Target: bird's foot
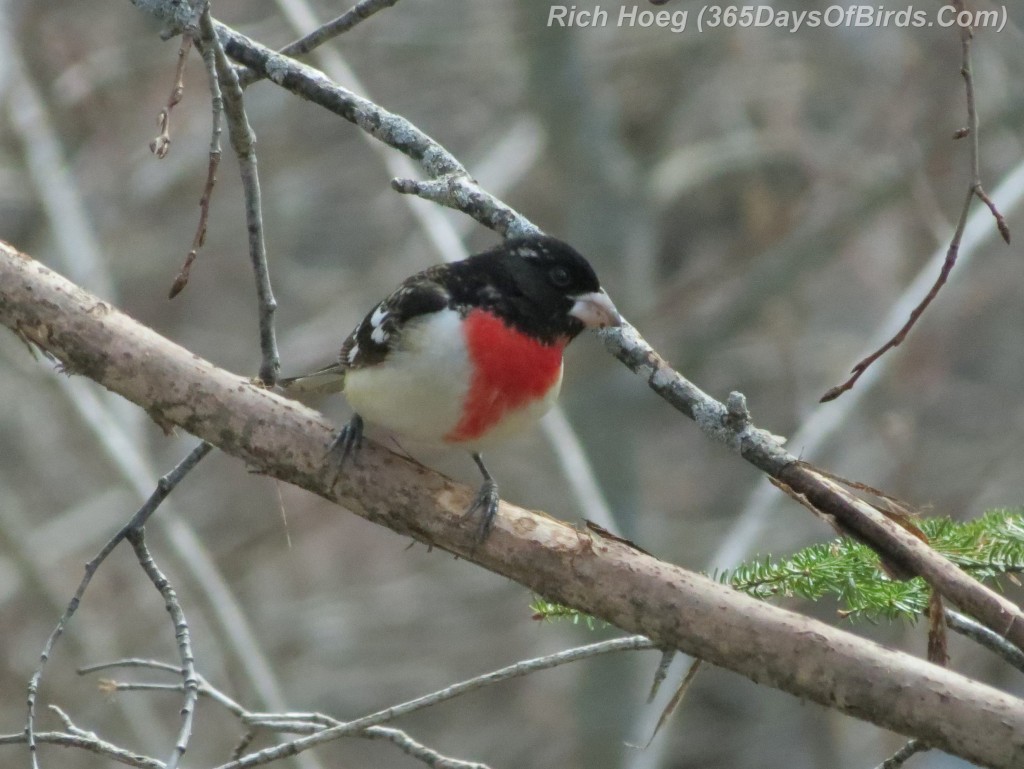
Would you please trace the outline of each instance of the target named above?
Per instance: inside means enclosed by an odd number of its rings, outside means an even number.
[[[486,478],[482,484],[473,502],[462,516],[463,519],[471,519],[479,516],[479,521],[475,538],[475,545],[479,545],[485,541],[493,526],[499,503],[499,493],[497,484],[492,478]]]
[[[354,459],[361,448],[363,439],[363,420],[358,414],[354,414],[348,424],[343,427],[328,447],[328,459],[335,469],[335,482],[340,475],[344,465],[350,456]]]

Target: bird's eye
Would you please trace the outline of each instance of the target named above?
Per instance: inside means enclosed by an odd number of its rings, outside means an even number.
[[[564,267],[553,267],[549,273],[550,279],[553,285],[558,288],[564,288],[569,286],[571,279],[568,270]]]

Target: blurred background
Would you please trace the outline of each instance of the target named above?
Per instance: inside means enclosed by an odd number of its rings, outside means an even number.
[[[406,2],[375,16],[309,59],[351,89],[410,119],[453,152],[485,188],[588,255],[621,310],[671,363],[716,398],[744,391],[758,426],[789,437],[791,451],[847,477],[880,487],[928,513],[966,518],[1022,501],[1024,259],[998,239],[991,216],[977,203],[953,278],[907,341],[839,402],[819,407],[818,397],[902,322],[936,275],[970,180],[969,144],[951,138],[967,122],[958,30],[941,28],[695,29],[701,2],[673,0],[666,10],[690,12],[686,30],[618,27],[616,3],[604,28],[549,27],[549,3]],[[616,634],[531,620],[530,594],[515,584],[376,527],[305,492],[250,474],[237,460],[214,453],[190,475],[150,524],[150,546],[179,590],[203,675],[253,710],[319,711],[349,719],[528,657]],[[0,236],[184,346],[234,373],[256,374],[260,356],[237,164],[226,139],[206,240],[185,292],[166,298],[195,232],[210,137],[209,94],[198,55],[187,63],[184,100],[172,111],[170,155],[157,161],[147,148],[172,85],[179,40],[160,41],[159,24],[124,0],[0,4]],[[404,719],[395,724],[442,753],[503,768],[873,768],[904,742],[902,738],[719,670],[706,669],[659,740],[643,751],[659,709],[644,704],[658,654],[647,652],[585,662],[501,684]],[[22,731],[26,682],[87,561],[196,441],[188,435],[166,436],[136,408],[29,355],[13,334],[0,337],[0,734]],[[406,274],[441,260],[436,233],[453,233],[472,251],[494,244],[497,237],[463,215],[412,202],[389,189],[395,152],[379,152],[357,128],[264,82],[246,92],[255,132],[284,375],[329,363],[351,326]],[[756,553],[783,555],[833,533],[696,430],[586,336],[569,350],[562,404],[618,529],[661,558],[695,569],[727,568]],[[156,693],[103,694],[77,666],[131,656],[177,659],[172,629],[160,599],[124,547],[104,564],[48,667],[40,697],[115,743],[163,757],[174,741],[180,697]],[[1024,238],[1024,5],[972,4],[1009,15],[1003,31],[978,30],[973,51],[981,134],[981,175],[1018,239]],[[593,517],[543,429],[488,454],[506,499],[573,521]],[[284,0],[215,0],[214,16],[267,45],[279,48],[299,36],[304,9]],[[291,764],[304,767],[420,767],[387,743],[338,741]],[[201,701],[188,766],[225,762],[242,729],[216,706]],[[923,657],[925,626],[847,625],[834,604],[791,606]],[[954,638],[953,668],[1019,694],[1022,682],[992,656]],[[477,483],[476,469],[460,451],[416,456],[464,482]],[[97,767],[106,761],[74,750],[43,747],[44,766]],[[779,0],[773,10],[825,10],[829,3]],[[334,18],[349,4],[314,1],[315,19]],[[911,765],[931,769],[965,765],[930,753]],[[25,749],[6,747],[0,764],[28,765]],[[341,422],[347,407],[336,399],[313,404]],[[44,711],[42,728],[60,726]]]

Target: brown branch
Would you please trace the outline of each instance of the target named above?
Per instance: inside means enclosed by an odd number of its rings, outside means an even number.
[[[822,395],[818,402],[827,402],[835,399],[852,388],[863,373],[888,351],[900,345],[905,339],[920,317],[936,297],[947,281],[956,262],[960,245],[966,225],[971,203],[976,193],[973,184],[967,194],[955,232],[949,246],[938,277],[924,298],[911,312],[907,321],[895,335],[874,352],[859,362],[853,367],[851,375],[845,382],[831,388]]]
[[[982,201],[992,213],[1001,236],[1006,243],[1010,243],[1010,231],[1005,218],[985,191],[981,179],[979,129],[971,56],[973,30],[969,27],[960,27],[962,60],[961,72],[965,85],[968,125],[955,133],[953,139],[969,138],[971,171],[972,177],[956,228],[939,275],[929,291],[919,304],[913,309],[906,323],[894,336],[879,348],[854,366],[848,379],[826,391],[820,398],[820,402],[827,402],[835,399],[852,388],[864,372],[888,351],[900,345],[945,284],[956,262],[971,205],[975,197]],[[963,0],[953,0],[958,13],[964,11]]]
[[[205,242],[209,215],[209,209],[221,155],[220,137],[222,132],[222,121],[224,104],[216,68],[214,46],[204,40],[202,56],[207,72],[207,77],[211,94],[211,108],[212,116],[210,148],[206,182],[199,202],[200,216],[190,249],[181,269],[172,284],[168,298],[173,299],[187,286],[192,265],[198,256],[198,252]],[[210,13],[207,6],[205,14]]]
[[[650,637],[660,647],[679,649],[764,683],[883,726],[989,767],[1024,765],[1024,703],[990,687],[810,619],[751,599],[711,580],[638,552],[624,543],[602,539],[551,518],[503,503],[490,539],[474,548],[474,530],[461,517],[473,491],[375,444],[365,445],[358,462],[338,476],[324,459],[335,429],[321,415],[216,367],[163,338],[10,247],[0,246],[0,321],[62,361],[68,372],[86,375],[139,405],[161,422],[176,424],[239,458],[258,471],[308,489],[392,530],[451,552],[516,581],[548,599],[572,606],[627,630]],[[780,468],[782,479],[821,508],[827,481],[815,488],[807,467]],[[753,432],[735,403],[718,424],[724,434],[734,426],[742,436]],[[861,502],[859,513],[876,526],[895,525]],[[892,536],[912,554],[924,544],[901,530]],[[679,386],[651,369],[652,386]],[[1019,635],[1024,623],[1011,623],[1010,634]],[[740,437],[737,448],[756,446]]]
[[[994,218],[1001,236],[1008,245],[1011,240],[1011,234],[1005,218],[985,191],[981,180],[980,161],[979,121],[977,111],[971,52],[974,32],[971,26],[960,27],[962,61],[961,74],[964,80],[968,121],[966,129],[970,139],[970,161],[972,172],[972,190],[975,196],[988,207]],[[953,0],[953,5],[959,15],[965,12],[964,0]]]
[[[181,42],[178,53],[174,83],[165,106],[161,111],[158,117],[159,134],[151,141],[149,146],[154,155],[161,159],[169,153],[171,143],[170,134],[170,113],[183,97],[184,91],[184,72],[188,54],[192,47],[198,31],[198,21],[199,15],[208,5],[208,1],[198,3],[195,11],[183,29]]]

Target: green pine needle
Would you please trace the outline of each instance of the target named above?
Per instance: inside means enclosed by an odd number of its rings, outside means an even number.
[[[774,560],[769,556],[746,563],[733,570],[713,574],[715,578],[757,598],[794,597],[817,600],[830,595],[836,597],[845,616],[872,621],[883,619],[917,619],[927,611],[928,590],[924,580],[895,581],[888,578],[880,568],[877,555],[867,546],[848,539],[840,539],[832,542],[808,547],[787,558]],[[935,550],[979,580],[986,581],[1024,570],[1024,518],[1019,511],[993,510],[972,521],[957,522],[945,517],[916,520]]]
[[[787,558],[758,557],[732,570],[716,571],[712,577],[756,598],[796,597],[816,601],[831,595],[838,600],[841,614],[850,618],[870,621],[902,619],[913,621],[927,613],[928,588],[921,578],[904,581],[890,580],[881,569],[877,555],[869,547],[848,539],[838,539],[831,542],[808,547]],[[993,581],[1000,577],[1024,571],[1024,516],[1020,510],[996,509],[972,521],[959,522],[946,518],[928,518],[915,521],[924,532],[935,550],[981,581]],[[595,619],[575,610],[537,598],[531,605],[535,618],[546,620],[568,620],[594,628]]]
[[[533,618],[542,621],[568,620],[575,624],[584,623],[590,631],[597,627],[607,627],[607,623],[596,619],[592,616],[563,605],[546,601],[538,596],[529,606],[533,614]]]

